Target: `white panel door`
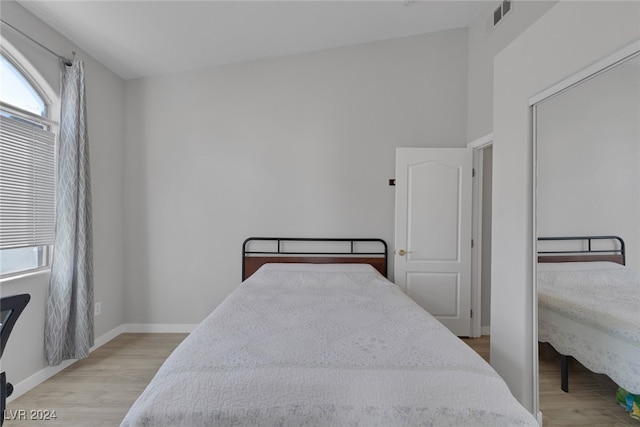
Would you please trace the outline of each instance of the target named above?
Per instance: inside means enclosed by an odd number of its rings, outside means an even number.
[[[458,336],[469,336],[471,324],[471,232],[472,210],[472,150],[463,148],[398,148],[396,152],[396,187],[394,281],[412,298]]]

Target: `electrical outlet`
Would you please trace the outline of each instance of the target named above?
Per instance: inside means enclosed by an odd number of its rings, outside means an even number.
[[[95,305],[94,314],[95,316],[99,316],[101,313],[101,302],[96,302]]]

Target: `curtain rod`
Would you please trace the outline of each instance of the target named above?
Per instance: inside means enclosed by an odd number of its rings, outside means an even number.
[[[28,35],[18,29],[4,20],[0,19],[1,22],[11,28],[17,32],[49,53],[64,61],[65,65],[70,66],[72,65],[72,61],[65,57],[58,54]],[[75,56],[75,52],[72,52],[74,56]]]

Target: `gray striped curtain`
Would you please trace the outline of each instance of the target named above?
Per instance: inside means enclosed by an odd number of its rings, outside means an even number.
[[[45,324],[45,353],[50,366],[58,365],[64,360],[86,358],[94,343],[92,226],[89,151],[87,136],[84,73],[84,63],[74,59],[70,67],[61,62],[61,108],[56,197],[56,227]]]

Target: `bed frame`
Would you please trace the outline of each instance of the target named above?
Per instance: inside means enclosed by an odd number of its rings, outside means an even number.
[[[570,262],[582,262],[609,261],[624,265],[626,261],[625,246],[623,239],[618,236],[610,235],[612,236],[586,236],[564,237],[539,237],[537,241],[551,241],[560,242],[573,241],[586,243],[586,249],[570,250],[558,250],[538,251],[538,262],[547,263]],[[594,249],[592,242],[599,240],[603,241],[608,240],[616,243],[616,247],[612,249]]]
[[[245,280],[266,263],[364,263],[369,264],[387,278],[388,251],[386,242],[381,239],[357,238],[296,238],[274,237],[249,237],[242,244],[242,280]]]
[[[538,251],[538,262],[543,263],[582,262],[586,262],[607,261],[625,265],[626,260],[625,245],[624,240],[618,236],[613,235],[609,236],[582,236],[560,237],[539,237],[537,241],[562,242],[573,241],[586,243],[586,249],[568,250],[556,250]],[[568,365],[570,356],[561,354],[561,388],[564,392],[568,392]],[[594,249],[592,242],[597,240],[604,241],[608,240],[615,243],[614,249]]]

